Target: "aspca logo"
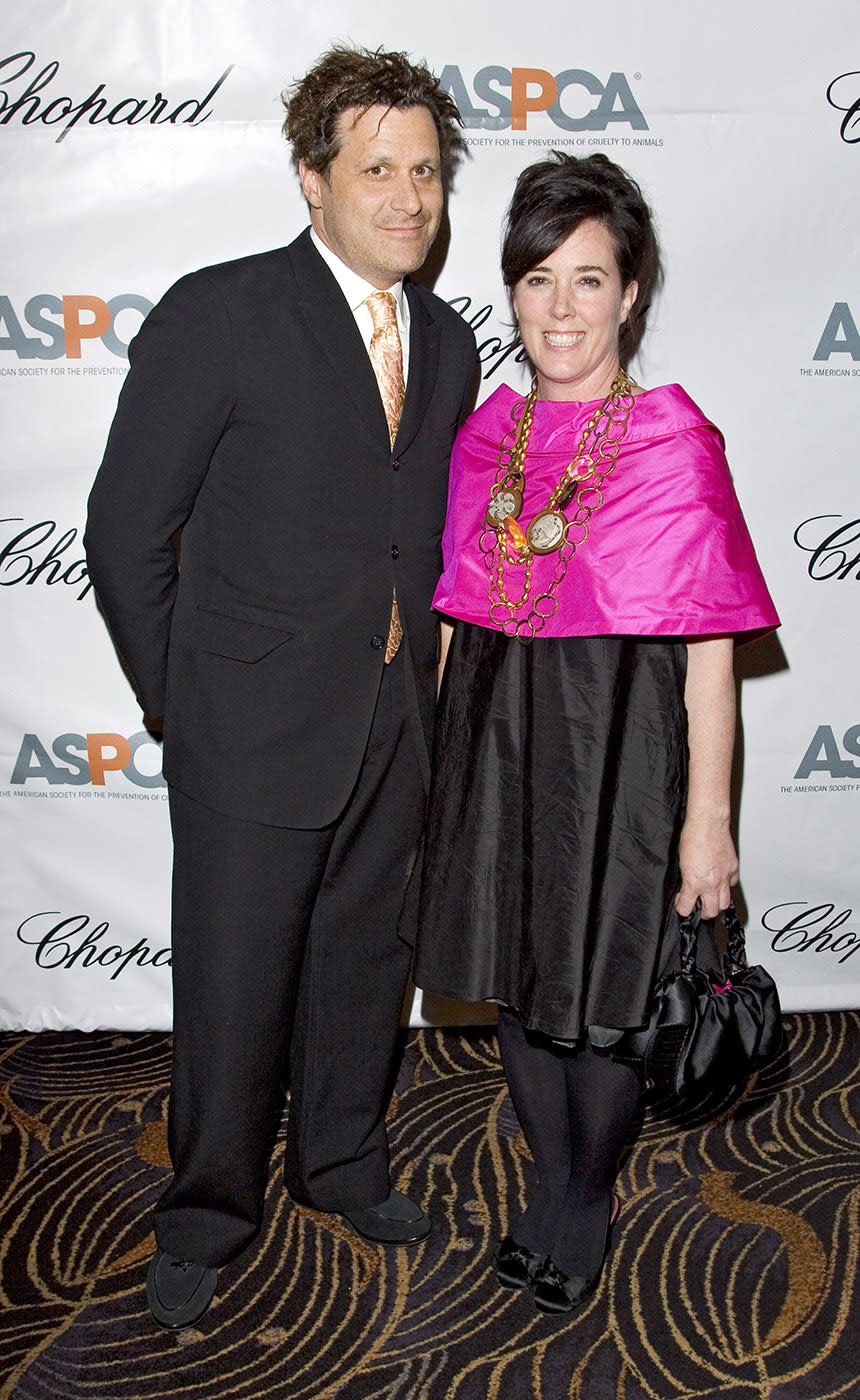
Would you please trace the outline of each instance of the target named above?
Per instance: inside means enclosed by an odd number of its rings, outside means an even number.
[[[133,293],[119,294],[106,301],[97,296],[80,294],[58,296],[45,292],[31,297],[26,303],[21,317],[17,314],[9,297],[0,294],[0,350],[13,352],[19,359],[53,360],[63,357],[72,360],[81,359],[83,341],[99,340],[114,356],[127,359],[128,344],[153,305],[147,298]],[[131,312],[130,319],[122,314]]]
[[[843,141],[849,144],[860,144],[860,72],[855,71],[841,74],[829,84],[826,95],[828,103],[835,109],[844,113],[840,131]]]
[[[51,754],[36,734],[25,734],[10,779],[11,786],[23,786],[29,783],[46,783],[52,786],[82,786],[105,787],[106,773],[117,772],[138,788],[154,788],[166,786],[161,770],[160,746],[146,730],[127,737],[113,733],[68,733],[58,736],[51,745]]]
[[[860,765],[844,755],[851,755],[860,759],[860,724],[854,724],[845,731],[841,739],[841,746],[831,726],[822,725],[817,728],[794,775],[795,780],[805,780],[816,774],[827,773],[831,779],[860,778]]]
[[[611,72],[605,83],[585,69],[567,68],[555,75],[541,68],[506,68],[495,65],[484,67],[474,75],[471,92],[458,66],[447,65],[441,74],[440,85],[455,101],[466,128],[473,129],[526,131],[529,114],[546,113],[555,126],[565,131],[605,131],[609,123],[623,123],[635,130],[648,130],[648,124],[634,97],[626,76],[620,72]]]
[[[844,302],[838,302],[834,304],[813,355],[813,361],[828,361],[833,354],[849,354],[853,361],[860,361],[860,334],[848,304]]]

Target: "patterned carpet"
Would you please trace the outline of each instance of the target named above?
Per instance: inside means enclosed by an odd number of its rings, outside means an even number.
[[[622,1214],[605,1283],[574,1322],[536,1315],[527,1298],[498,1291],[489,1269],[495,1243],[514,1217],[532,1167],[507,1098],[493,1034],[427,1030],[410,1035],[390,1124],[398,1183],[427,1205],[436,1223],[432,1239],[417,1249],[386,1254],[361,1242],[332,1218],[292,1207],[282,1189],[275,1155],[264,1232],[252,1255],[222,1271],[219,1297],[197,1328],[171,1335],[154,1327],[143,1303],[144,1264],[152,1246],[148,1213],[167,1175],[164,1121],[169,1039],[162,1034],[8,1034],[0,1037],[0,1204],[0,1400],[262,1400],[531,1400],[675,1400],[817,1400],[860,1396],[858,1263],[860,1188],[860,1016],[854,1012],[789,1015],[787,1049],[731,1116],[681,1128],[649,1119],[621,1177]]]

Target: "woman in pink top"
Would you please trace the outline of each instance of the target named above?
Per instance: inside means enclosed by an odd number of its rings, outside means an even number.
[[[440,697],[435,774],[422,879],[417,982],[442,996],[499,1002],[499,1043],[510,1092],[538,1172],[525,1212],[499,1247],[495,1266],[502,1286],[531,1289],[538,1308],[556,1313],[580,1306],[598,1287],[617,1205],[612,1186],[620,1154],[636,1120],[641,1090],[635,1071],[611,1056],[623,1032],[646,1023],[653,986],[677,953],[677,919],[700,901],[706,919],[727,905],[739,872],[730,830],[730,775],[735,726],[734,640],[778,625],[732,486],[721,435],[677,384],[645,391],[625,372],[642,336],[660,265],[650,213],[635,182],[607,158],[556,156],[522,172],[508,214],[501,267],[535,379],[526,398],[503,386],[467,421],[455,444],[437,609],[455,622]]]

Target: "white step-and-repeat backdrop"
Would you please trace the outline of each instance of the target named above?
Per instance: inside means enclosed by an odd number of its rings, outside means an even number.
[[[609,153],[640,180],[658,216],[668,278],[636,375],[645,385],[679,380],[725,433],[737,488],[784,624],[776,639],[743,648],[740,847],[752,955],[774,969],[787,1009],[860,1005],[858,838],[860,811],[860,662],[856,645],[860,571],[860,9],[854,0],[726,0],[718,7],[620,0],[604,8],[551,0],[529,9],[511,0],[468,6],[454,0],[418,7],[381,0],[373,7],[335,0],[314,7],[276,0],[32,0],[6,9],[0,25],[0,151],[3,179],[0,393],[3,407],[0,578],[4,632],[0,743],[0,1027],[166,1027],[169,1023],[169,830],[159,748],[147,731],[116,661],[87,580],[81,541],[86,499],[127,366],[126,348],[152,303],[185,270],[289,242],[307,220],[280,130],[279,91],[336,39],[405,50],[428,60],[460,105],[471,152],[450,199],[450,242],[436,288],[477,330],[485,394],[504,381],[523,385],[497,270],[500,221],[517,172],[548,150]]]

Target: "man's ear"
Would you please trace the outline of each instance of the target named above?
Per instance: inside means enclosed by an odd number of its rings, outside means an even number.
[[[312,208],[320,208],[322,203],[319,191],[319,185],[322,178],[319,173],[312,170],[301,160],[298,167],[301,184],[305,197]]]

